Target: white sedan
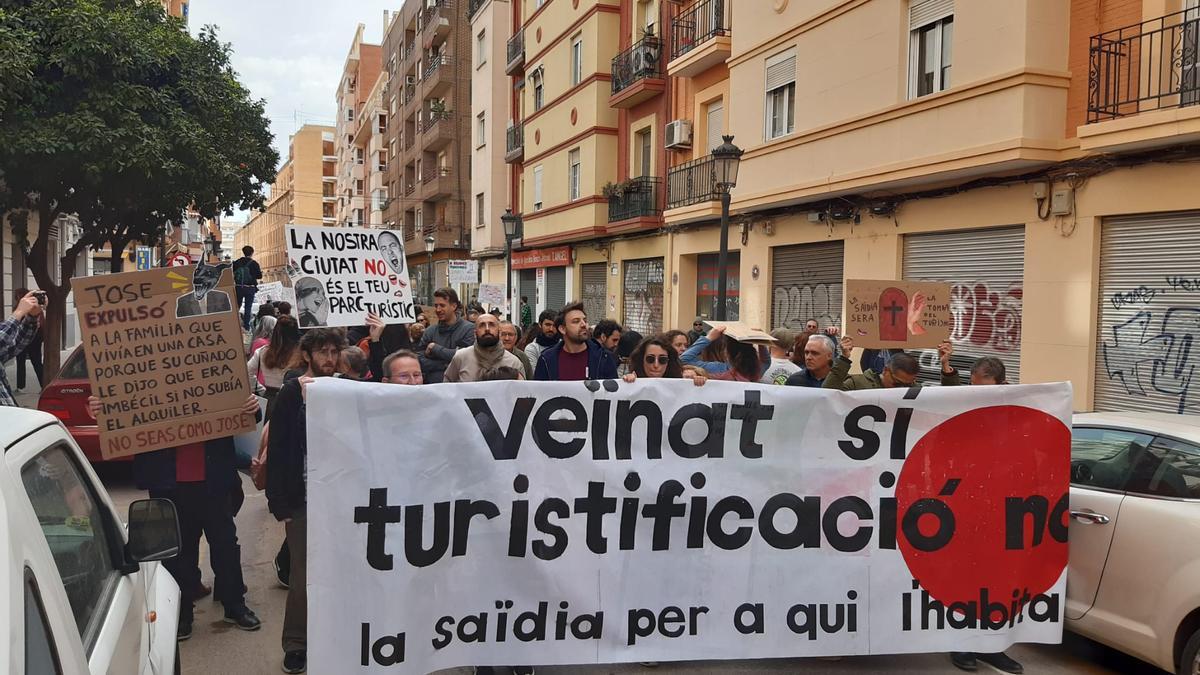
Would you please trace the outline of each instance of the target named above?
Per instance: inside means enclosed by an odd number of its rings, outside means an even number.
[[[6,406],[0,409],[0,445],[4,454],[0,469],[0,636],[0,674],[160,674],[179,670],[176,640],[180,589],[159,561],[176,555],[179,545],[179,529],[173,504],[164,500],[141,500],[130,505],[128,529],[123,526],[102,484],[65,428],[50,414]]]
[[[1200,675],[1200,416],[1146,413],[1092,413],[1074,415],[1071,470],[1070,525],[1070,557],[1066,614],[1070,630],[1181,675]]]

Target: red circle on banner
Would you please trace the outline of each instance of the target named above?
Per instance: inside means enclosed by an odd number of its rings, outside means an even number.
[[[989,602],[1011,605],[1014,592],[1032,597],[1050,590],[1068,563],[1068,545],[1053,538],[1049,529],[1055,507],[1066,494],[1069,476],[1070,430],[1056,417],[1034,409],[1017,406],[997,406],[968,411],[943,422],[922,437],[912,449],[899,476],[895,493],[897,504],[897,542],[911,574],[932,597],[946,605],[957,602],[979,602],[982,590],[986,588]],[[954,515],[955,527],[947,545],[927,552],[913,545],[903,526],[905,514],[921,499],[941,499]],[[1033,518],[1025,517],[1024,547],[1012,551],[1006,547],[1006,498],[1013,497],[1027,498],[1037,495],[1047,499],[1046,521],[1040,533],[1040,543],[1035,547]],[[934,537],[942,523],[937,516],[927,513],[914,522],[921,537]],[[1065,529],[1068,516],[1064,511],[1059,525]]]

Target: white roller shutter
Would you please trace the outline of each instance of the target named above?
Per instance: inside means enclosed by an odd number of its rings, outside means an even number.
[[[723,141],[722,137],[724,125],[724,119],[723,102],[713,102],[707,107],[706,124],[707,150],[710,152],[721,145]]]
[[[772,328],[803,329],[808,319],[816,319],[822,328],[836,326],[840,328],[842,319],[844,274],[843,270],[844,244],[841,240],[774,248],[772,252]]]
[[[662,331],[662,324],[664,297],[664,265],[663,258],[651,258],[624,262],[623,295],[623,320],[625,329],[635,331],[646,337],[656,335]]]
[[[1102,226],[1100,262],[1100,299],[1094,392],[1094,406],[1097,411],[1140,411],[1197,414],[1200,410],[1200,373],[1192,359],[1194,349],[1200,358],[1200,246],[1200,211],[1143,218],[1106,219]],[[1193,384],[1198,386],[1197,392],[1190,391]]]
[[[965,378],[973,362],[979,357],[995,356],[1005,364],[1008,382],[1019,383],[1024,261],[1024,226],[908,235],[904,236],[903,276],[905,280],[942,281],[951,282],[952,341],[956,349],[952,363]],[[922,380],[938,382],[940,367],[935,349],[921,351]]]
[[[589,321],[593,325],[602,319],[606,317],[607,275],[607,266],[605,262],[581,264],[581,275],[583,290],[581,296]]]
[[[934,22],[953,15],[954,5],[953,0],[911,0],[909,9],[910,23],[910,30],[914,30]]]
[[[766,59],[765,91],[769,91],[795,81],[796,63],[796,56],[795,49],[791,49]]]

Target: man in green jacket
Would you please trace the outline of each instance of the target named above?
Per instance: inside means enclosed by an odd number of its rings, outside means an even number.
[[[852,362],[853,339],[847,335],[841,339],[841,354],[834,364],[833,368],[824,381],[823,388],[846,391],[885,388],[921,386],[917,380],[920,371],[920,365],[916,358],[906,353],[894,354],[881,374],[869,369],[860,375],[848,375]],[[943,342],[939,347],[939,355],[941,362],[941,385],[946,386],[956,386],[961,384],[961,380],[956,370],[950,366],[949,359],[952,349],[949,342]]]

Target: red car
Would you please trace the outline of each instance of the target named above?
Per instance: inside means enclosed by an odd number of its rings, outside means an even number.
[[[81,345],[71,353],[55,378],[44,386],[38,402],[38,410],[52,414],[60,419],[90,462],[97,463],[105,461],[101,454],[97,423],[89,412],[87,402],[91,392],[84,352]],[[132,456],[125,456],[111,461],[129,461]]]

